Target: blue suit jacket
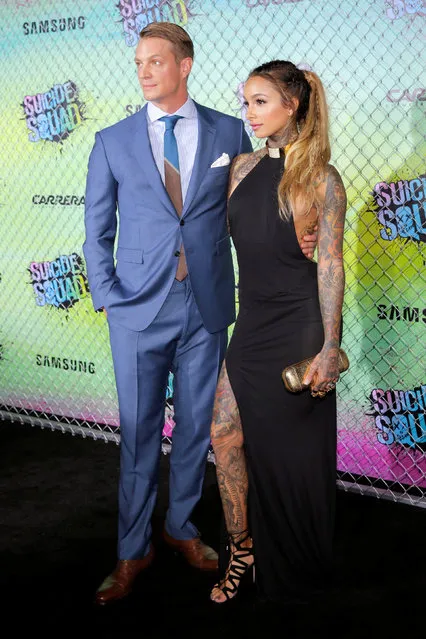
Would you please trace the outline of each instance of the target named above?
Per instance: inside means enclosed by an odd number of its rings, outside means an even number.
[[[184,244],[191,287],[205,326],[209,332],[218,332],[235,321],[235,283],[230,241],[226,223],[227,191],[230,165],[211,169],[211,164],[225,152],[231,160],[238,154],[252,150],[243,122],[239,119],[196,104],[199,124],[198,146],[189,186],[180,220],[169,198],[154,160],[148,135],[146,106],[139,112],[97,133],[89,159],[85,201],[85,219],[86,237],[83,247],[94,308],[106,307],[110,320],[131,330],[143,330],[152,322],[167,296],[175,276],[177,264],[175,253]]]

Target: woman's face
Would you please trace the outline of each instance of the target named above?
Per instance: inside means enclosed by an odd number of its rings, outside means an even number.
[[[258,76],[254,76],[245,82],[244,92],[245,104],[247,108],[246,116],[257,138],[264,138],[272,136],[280,136],[285,130],[295,110],[293,107],[284,105],[280,94],[268,80]]]

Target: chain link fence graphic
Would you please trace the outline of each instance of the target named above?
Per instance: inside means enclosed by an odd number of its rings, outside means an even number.
[[[170,20],[182,25],[193,38],[196,52],[188,89],[196,101],[244,119],[243,84],[251,68],[271,59],[288,59],[305,69],[313,69],[324,82],[329,102],[333,163],[342,175],[349,196],[345,240],[346,289],[343,344],[352,365],[338,383],[338,487],[424,507],[426,503],[426,385],[424,348],[426,325],[426,194],[425,131],[426,82],[423,59],[426,42],[426,2],[419,0],[360,0],[356,2],[308,0],[73,0],[9,0],[0,4],[1,51],[3,71],[0,128],[0,210],[3,222],[0,243],[0,417],[117,443],[120,437],[115,387],[105,318],[93,310],[82,252],[85,176],[95,132],[137,112],[144,105],[133,62],[139,29],[154,20]],[[171,450],[173,425],[173,379],[170,375],[165,405],[163,452]],[[255,140],[247,122],[254,149],[265,142]]]

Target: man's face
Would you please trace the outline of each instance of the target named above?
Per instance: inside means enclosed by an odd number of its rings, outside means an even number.
[[[172,43],[162,38],[154,37],[148,37],[140,40],[136,49],[135,61],[137,68],[138,78],[143,92],[144,98],[160,107],[179,101],[186,101],[187,79],[192,66],[192,58],[185,58],[179,62],[176,59]]]

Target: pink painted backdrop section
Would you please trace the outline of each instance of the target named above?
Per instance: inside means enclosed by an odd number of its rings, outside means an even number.
[[[371,423],[370,430],[360,431],[345,429],[339,429],[338,436],[337,454],[338,458],[337,467],[339,471],[375,478],[387,481],[394,481],[411,486],[426,487],[426,454],[421,451],[396,445],[388,446],[378,443],[373,423]]]

